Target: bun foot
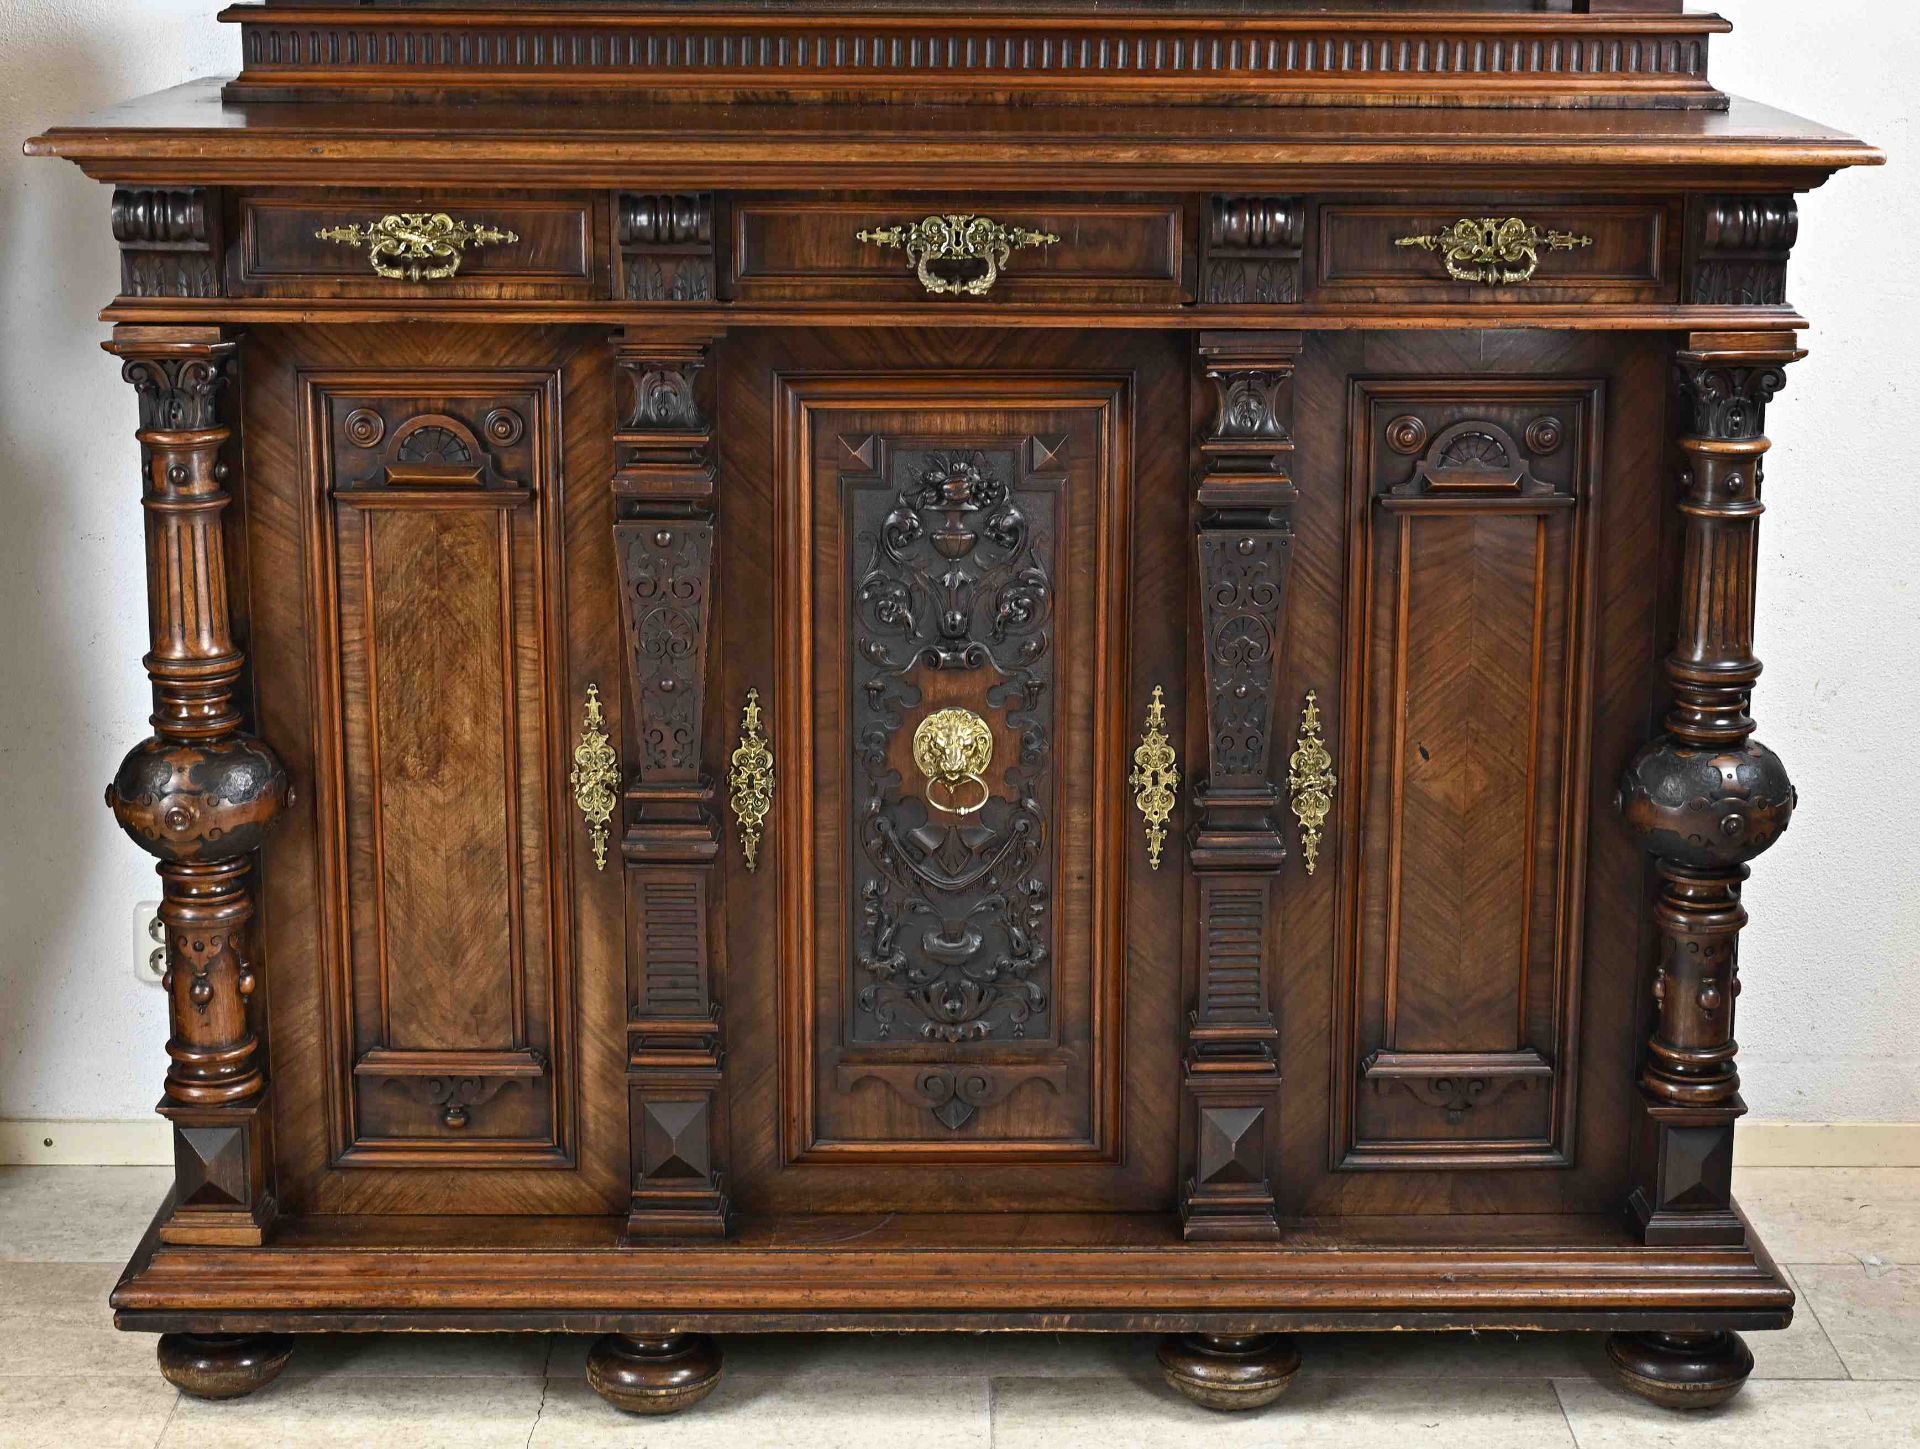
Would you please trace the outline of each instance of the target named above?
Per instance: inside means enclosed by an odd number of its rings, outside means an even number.
[[[1157,1357],[1167,1382],[1185,1397],[1208,1408],[1223,1411],[1250,1411],[1271,1403],[1287,1390],[1300,1366],[1300,1354],[1293,1338],[1282,1335],[1225,1336],[1188,1333],[1162,1339]]]
[[[278,1377],[292,1355],[294,1342],[290,1336],[274,1334],[214,1335],[171,1333],[160,1336],[156,1352],[162,1376],[182,1392],[201,1399],[222,1400],[240,1398],[261,1389]]]
[[[650,1336],[611,1334],[597,1340],[587,1358],[587,1379],[593,1390],[620,1410],[634,1414],[663,1415],[681,1411],[706,1397],[720,1382],[723,1356],[714,1340],[703,1333]]]
[[[1711,1333],[1614,1333],[1608,1339],[1608,1353],[1625,1388],[1665,1408],[1700,1409],[1723,1404],[1740,1389],[1754,1368],[1754,1356],[1738,1334],[1726,1331]]]

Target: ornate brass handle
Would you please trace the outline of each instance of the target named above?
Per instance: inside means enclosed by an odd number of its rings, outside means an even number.
[[[1394,244],[1400,247],[1418,247],[1440,254],[1451,277],[1459,282],[1497,286],[1517,285],[1531,281],[1539,271],[1541,249],[1567,251],[1593,246],[1594,238],[1555,231],[1542,232],[1521,218],[1464,218],[1442,231],[1426,235],[1400,238]]]
[[[1169,819],[1176,802],[1180,776],[1176,753],[1165,730],[1164,689],[1155,685],[1146,717],[1146,730],[1134,754],[1134,768],[1128,780],[1135,792],[1135,804],[1145,818],[1150,868],[1156,871],[1160,868]]]
[[[991,729],[980,716],[964,708],[945,708],[927,716],[916,730],[913,741],[913,760],[927,779],[926,800],[936,810],[955,815],[971,815],[984,808],[992,793],[983,775],[992,762],[994,743]],[[970,784],[979,794],[968,803],[961,803],[961,790]]]
[[[374,272],[382,278],[415,282],[448,279],[458,274],[466,247],[519,242],[518,234],[483,224],[458,221],[445,213],[392,213],[364,226],[345,225],[319,229],[316,239],[367,249]]]
[[[574,753],[574,765],[570,778],[576,805],[585,818],[597,869],[604,871],[607,863],[608,826],[615,809],[620,778],[617,757],[605,728],[598,685],[590,683],[587,690],[581,739]]]
[[[1289,762],[1288,786],[1292,811],[1300,824],[1304,860],[1307,873],[1311,876],[1317,869],[1319,847],[1325,822],[1330,813],[1337,780],[1332,768],[1333,763],[1321,735],[1321,723],[1315,691],[1309,691],[1305,698],[1299,735]]]
[[[775,761],[763,731],[758,692],[750,689],[743,709],[741,740],[731,757],[729,777],[731,807],[739,824],[745,864],[749,872],[757,870],[757,857],[764,822],[771,809],[775,787]]]
[[[917,222],[857,232],[858,239],[873,245],[904,251],[924,288],[934,295],[985,295],[995,285],[1013,250],[1051,245],[1061,241],[1055,234],[1008,226],[984,216],[951,214],[929,216]],[[932,269],[935,264],[958,264],[969,271],[984,264],[984,272],[952,278],[940,276]]]

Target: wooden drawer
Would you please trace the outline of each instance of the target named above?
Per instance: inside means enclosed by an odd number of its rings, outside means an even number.
[[[341,297],[424,296],[463,298],[588,298],[608,296],[605,237],[609,234],[604,200],[592,196],[428,195],[381,192],[345,192],[320,195],[304,192],[246,195],[238,201],[238,239],[232,264],[234,290],[238,295]],[[423,275],[446,262],[387,255],[380,261],[389,271],[421,270],[419,277],[380,275],[369,245],[320,235],[340,229],[379,227],[383,219],[412,213],[449,218],[468,238],[454,237],[460,264],[452,276]]]
[[[1320,207],[1317,235],[1316,295],[1319,301],[1471,300],[1493,304],[1670,302],[1677,297],[1679,229],[1668,205],[1642,202],[1562,202],[1485,198],[1441,201],[1427,207],[1405,203],[1327,202]],[[1472,235],[1479,245],[1453,253],[1452,237]],[[1461,280],[1460,273],[1478,274],[1483,280]]]
[[[1037,205],[1030,199],[934,198],[828,200],[769,197],[735,201],[732,216],[732,294],[742,300],[872,300],[974,302],[1179,302],[1187,296],[1187,230],[1185,208],[1178,200],[1098,200]],[[913,226],[926,218],[952,215],[980,216],[1009,228],[1058,238],[1045,244],[1013,246],[990,287],[977,294],[931,294],[904,248],[862,239],[860,234]],[[984,277],[984,265],[932,262],[936,277],[965,280]]]

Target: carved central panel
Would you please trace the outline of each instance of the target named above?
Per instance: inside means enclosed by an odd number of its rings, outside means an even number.
[[[852,604],[849,720],[856,786],[852,838],[850,1034],[855,1042],[1003,1042],[1048,1037],[1052,1030],[1051,968],[1055,928],[1052,799],[1055,773],[1057,507],[1065,475],[1051,471],[1060,443],[1035,437],[1015,447],[913,446],[875,438],[845,440],[874,470],[842,474]],[[973,722],[979,753],[945,767],[914,757],[913,736],[941,710]]]

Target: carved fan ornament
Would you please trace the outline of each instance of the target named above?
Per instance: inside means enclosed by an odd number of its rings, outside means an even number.
[[[852,480],[854,651],[853,737],[860,791],[852,848],[856,882],[854,1040],[867,1042],[918,1041],[950,1044],[1024,1038],[1049,1012],[1052,892],[1046,812],[1052,772],[1052,499],[1007,451],[888,449],[881,444],[877,474]],[[971,710],[927,710],[923,686],[931,674],[986,675],[984,702],[1020,744],[1004,770],[991,762],[994,726]],[[895,763],[897,738],[919,733],[925,793],[908,785]]]

